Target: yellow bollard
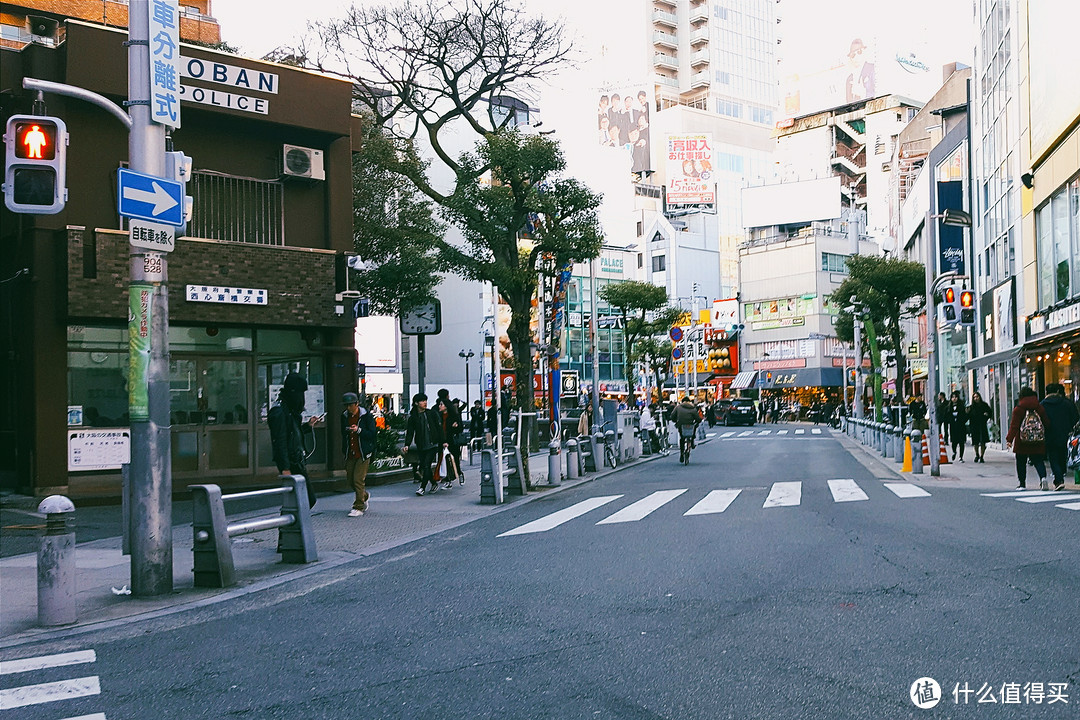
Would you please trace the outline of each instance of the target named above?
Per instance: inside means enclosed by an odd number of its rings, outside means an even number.
[[[912,472],[912,447],[910,435],[906,435],[904,443],[904,452],[903,461],[901,469],[902,472]]]

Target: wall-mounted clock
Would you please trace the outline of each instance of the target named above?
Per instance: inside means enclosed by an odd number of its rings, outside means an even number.
[[[441,305],[437,300],[417,307],[403,314],[400,319],[400,328],[402,333],[410,335],[432,335],[441,333]]]

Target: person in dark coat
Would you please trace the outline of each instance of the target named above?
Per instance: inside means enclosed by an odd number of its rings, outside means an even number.
[[[453,475],[455,471],[457,479],[463,484],[464,476],[461,467],[461,446],[456,442],[456,438],[463,432],[463,426],[455,404],[442,395],[442,390],[435,403],[435,410],[438,414],[440,419],[440,426],[445,443],[454,459],[455,463],[454,471],[448,470],[446,476],[441,478],[443,490],[452,488]]]
[[[341,420],[341,432],[342,448],[345,461],[345,472],[348,485],[355,493],[354,503],[348,515],[352,517],[362,516],[368,507],[369,494],[366,490],[366,477],[370,463],[376,448],[377,428],[373,414],[361,404],[357,393],[348,392],[343,395],[344,409]]]
[[[945,412],[944,423],[948,428],[948,436],[951,440],[953,460],[964,464],[964,453],[966,448],[967,430],[967,414],[965,406],[958,392],[954,391]]]
[[[909,401],[909,412],[912,419],[912,429],[922,430],[924,434],[929,427],[929,424],[926,417],[928,409],[926,403],[918,396],[912,396]]]
[[[421,478],[416,494],[423,497],[428,491],[437,493],[438,485],[433,478],[433,466],[438,453],[445,444],[442,431],[442,419],[435,410],[427,408],[428,399],[426,394],[419,393],[413,396],[412,408],[408,417],[402,455],[406,454],[410,444],[415,443]],[[430,484],[430,490],[426,489]]]
[[[1067,446],[1069,437],[1080,418],[1075,403],[1064,396],[1064,386],[1059,383],[1051,383],[1046,386],[1046,396],[1041,403],[1049,420],[1046,430],[1046,453],[1053,477],[1054,489],[1059,491],[1064,490],[1064,476],[1067,464],[1068,450]]]
[[[1020,438],[1022,424],[1029,412],[1034,413],[1042,423],[1045,432],[1050,420],[1032,388],[1025,387],[1019,391],[1017,403],[1012,412],[1006,442],[1007,446],[1011,446],[1015,454],[1017,474],[1019,483],[1017,489],[1022,490],[1026,489],[1026,466],[1029,461],[1039,476],[1041,489],[1047,489],[1046,472],[1044,461],[1045,449],[1045,440],[1033,441],[1026,441]]]
[[[975,453],[974,463],[986,463],[984,458],[986,446],[989,441],[989,435],[987,423],[992,417],[992,411],[990,407],[982,398],[980,392],[974,391],[972,397],[972,401],[967,410],[970,437]]]
[[[269,426],[273,459],[280,475],[303,475],[307,481],[308,504],[313,507],[316,501],[314,490],[306,472],[306,464],[307,454],[305,450],[304,434],[312,435],[312,426],[321,419],[313,415],[306,424],[302,421],[302,414],[305,408],[305,395],[308,385],[306,379],[298,373],[290,372],[285,379],[276,405],[272,407],[267,416],[267,422]]]
[[[949,428],[946,422],[946,417],[949,407],[949,403],[944,392],[939,392],[935,404],[935,416],[939,429],[942,434],[944,444],[948,446],[950,438],[949,432]]]
[[[482,438],[484,436],[485,414],[480,400],[475,400],[473,406],[470,411],[470,439]]]

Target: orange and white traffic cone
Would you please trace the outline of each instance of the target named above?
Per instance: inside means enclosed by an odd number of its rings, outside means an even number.
[[[943,438],[943,435],[939,434],[939,448],[940,452],[939,465],[950,464],[947,451],[947,446]]]

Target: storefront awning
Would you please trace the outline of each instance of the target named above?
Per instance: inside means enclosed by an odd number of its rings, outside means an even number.
[[[966,369],[971,370],[1002,362],[1010,361],[1018,357],[1023,347],[1018,346],[1010,349],[978,357],[966,362],[965,365]]]
[[[758,372],[759,371],[742,371],[737,374],[731,384],[731,389],[736,390],[745,389],[751,387],[755,382]]]
[[[771,378],[766,380],[765,387],[777,389],[782,388],[815,387],[840,387],[843,383],[843,374],[840,368],[824,367],[826,368],[802,368],[791,370],[780,370],[770,372]]]

